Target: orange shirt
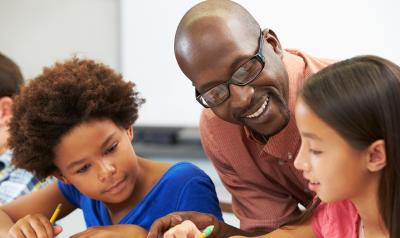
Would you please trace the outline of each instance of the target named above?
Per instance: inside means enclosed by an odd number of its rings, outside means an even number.
[[[209,109],[203,109],[200,121],[200,132],[202,144],[206,154],[212,162],[225,186],[232,195],[232,209],[240,221],[240,228],[247,231],[269,231],[276,228],[299,214],[298,202],[305,206],[313,199],[313,194],[306,189],[307,185],[300,172],[294,168],[293,162],[300,146],[300,137],[296,126],[293,112],[298,91],[307,77],[335,61],[324,59],[317,59],[296,50],[284,50],[283,61],[288,72],[289,80],[289,98],[288,103],[291,116],[288,124],[281,132],[270,138],[266,144],[261,144],[253,139],[245,127],[227,122],[219,118]]]

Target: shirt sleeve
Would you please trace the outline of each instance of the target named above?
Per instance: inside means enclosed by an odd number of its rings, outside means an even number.
[[[79,208],[81,207],[80,204],[81,193],[72,185],[63,183],[62,181],[58,180],[57,183],[58,183],[58,187],[66,199],[72,204],[76,207]]]
[[[19,197],[29,193],[39,181],[39,180],[35,178],[32,174],[25,170],[19,169],[14,168],[13,166],[8,166],[10,167],[5,168],[3,173],[8,175],[7,177],[1,181],[0,188],[0,204],[4,204],[12,201]]]
[[[320,203],[313,213],[311,219],[311,224],[313,231],[317,238],[323,238],[321,230],[322,230],[322,225],[327,221],[326,212],[326,206],[328,206],[324,203]]]
[[[213,183],[209,177],[202,171],[200,173],[196,174],[187,181],[182,188],[180,195],[177,202],[177,211],[194,211],[211,214],[215,216],[219,220],[223,220],[221,210],[219,206],[219,202],[216,194],[215,187]]]
[[[311,223],[313,231],[317,238],[330,237],[357,237],[359,224],[359,216],[355,207],[349,200],[342,200],[334,202],[326,203],[322,203],[315,209],[311,218]]]
[[[25,170],[17,168],[11,164],[11,159],[13,154],[11,150],[6,150],[5,152],[0,154],[0,204],[4,204],[12,201],[19,197],[28,193],[32,190],[39,181],[29,172]]]

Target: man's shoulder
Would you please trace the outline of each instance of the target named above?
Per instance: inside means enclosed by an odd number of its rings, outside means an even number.
[[[208,136],[214,134],[214,135],[219,134],[226,134],[224,133],[233,134],[241,134],[244,129],[244,126],[236,124],[231,123],[223,120],[213,113],[211,109],[204,109],[201,114],[199,126],[199,128],[201,136]]]
[[[219,120],[223,120],[218,117],[218,116],[214,114],[212,110],[207,108],[204,108],[201,113],[201,117],[200,120],[203,121],[208,122],[210,120],[214,120],[212,119],[216,120],[221,119]]]
[[[303,51],[296,49],[285,49],[285,53],[286,52],[290,55],[298,56],[298,57],[302,58],[302,59],[305,64],[306,70],[309,74],[313,74],[319,71],[329,65],[334,63],[338,61],[339,60],[321,57],[317,57],[309,54]]]

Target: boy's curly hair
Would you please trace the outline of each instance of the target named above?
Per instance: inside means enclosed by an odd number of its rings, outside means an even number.
[[[44,68],[42,74],[33,79],[24,87],[16,98],[13,107],[13,117],[10,124],[10,136],[9,143],[13,151],[13,165],[30,171],[39,178],[45,178],[57,170],[54,164],[54,149],[66,133],[81,123],[96,119],[110,119],[118,126],[122,128],[129,128],[134,123],[138,116],[138,108],[145,100],[138,97],[138,93],[135,89],[135,84],[131,82],[125,82],[120,75],[105,65],[91,60],[82,60],[74,57],[62,63],[57,63],[53,66]]]

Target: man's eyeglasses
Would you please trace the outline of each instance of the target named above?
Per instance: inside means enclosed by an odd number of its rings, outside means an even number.
[[[224,102],[230,96],[229,85],[232,84],[242,86],[249,84],[257,78],[263,69],[265,65],[265,58],[263,53],[264,47],[264,42],[263,38],[262,31],[260,31],[259,44],[259,48],[257,54],[244,63],[240,65],[229,80],[218,85],[208,90],[203,93],[199,93],[196,88],[195,90],[196,100],[203,106],[207,108],[215,107]]]

